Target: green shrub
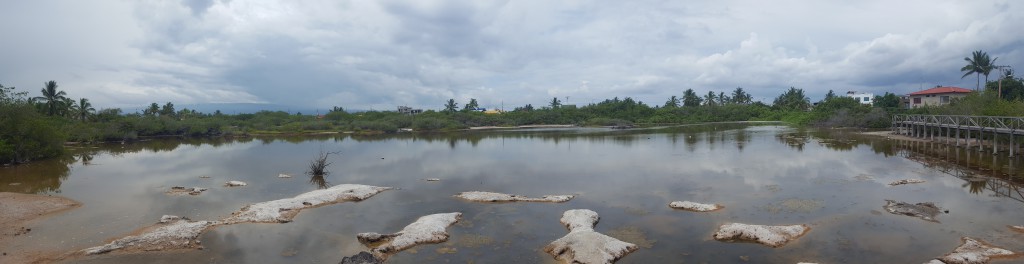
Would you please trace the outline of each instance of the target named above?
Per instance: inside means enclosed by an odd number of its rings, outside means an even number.
[[[355,121],[352,125],[356,130],[363,131],[376,131],[388,133],[392,133],[397,132],[398,128],[396,125],[389,122],[383,121]]]

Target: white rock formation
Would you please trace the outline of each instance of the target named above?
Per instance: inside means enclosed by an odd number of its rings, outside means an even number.
[[[200,243],[196,239],[203,231],[212,226],[219,224],[217,221],[191,221],[186,218],[176,216],[164,215],[158,224],[148,227],[136,232],[139,235],[132,235],[121,238],[102,246],[94,247],[83,250],[86,254],[99,254],[117,250],[147,251],[176,249],[197,247]]]
[[[676,209],[680,209],[685,210],[697,212],[709,212],[718,210],[723,208],[723,206],[716,204],[705,204],[688,201],[674,201],[669,204],[669,207]]]
[[[279,223],[290,222],[295,215],[302,209],[349,201],[360,201],[392,188],[353,184],[342,184],[330,188],[303,193],[295,197],[248,205],[229,217],[218,221],[192,221],[183,217],[168,215],[162,216],[158,224],[144,228],[133,233],[138,235],[130,235],[116,240],[108,244],[83,250],[87,254],[100,254],[120,249],[132,251],[155,251],[199,247],[199,242],[195,239],[204,231],[217,226],[248,222],[273,223]]]
[[[278,178],[292,178],[292,176],[288,174],[284,174],[282,173],[278,175]]]
[[[169,191],[165,192],[166,194],[177,195],[182,195],[186,194],[191,195],[198,195],[207,190],[206,188],[194,187],[188,188],[180,186],[173,186]]]
[[[925,180],[917,179],[903,179],[901,180],[895,181],[888,184],[888,185],[893,186],[899,185],[910,184],[922,183],[926,182]]]
[[[516,195],[491,192],[472,191],[470,192],[463,192],[454,196],[456,197],[472,201],[481,202],[520,202],[518,201],[527,202],[553,202],[557,203],[566,202],[574,198],[574,195],[545,195],[540,198],[532,198],[520,195]]]
[[[247,183],[240,181],[229,181],[225,183],[225,186],[230,187],[242,186],[246,186],[247,184]]]
[[[1018,257],[1019,255],[1012,251],[992,246],[982,241],[973,239],[968,237],[962,237],[962,244],[951,252],[943,256],[932,260],[927,263],[944,264],[981,264],[986,263],[993,258],[1007,258]]]
[[[460,220],[462,214],[458,212],[446,213],[434,214],[420,217],[414,222],[404,227],[401,231],[392,234],[364,233],[357,234],[358,240],[365,245],[371,247],[371,252],[382,259],[386,259],[388,255],[396,253],[420,244],[429,243],[438,243],[447,241],[449,235],[446,231],[447,227],[452,225]]]
[[[883,206],[886,211],[893,214],[911,216],[932,222],[939,222],[936,218],[938,214],[942,212],[942,209],[937,206],[933,203],[928,202],[922,203],[912,204],[900,201],[886,200],[887,204]]]
[[[720,226],[717,232],[713,235],[714,239],[722,241],[750,241],[759,243],[771,247],[780,247],[792,240],[800,237],[810,230],[810,226],[802,225],[777,226],[753,225],[737,223],[731,223]]]
[[[582,209],[575,209],[564,212],[560,221],[571,231],[567,235],[545,246],[544,251],[552,255],[558,260],[568,263],[612,263],[639,248],[634,244],[624,242],[597,232],[593,229],[599,219],[598,214],[592,210]]]
[[[317,190],[301,194],[295,197],[276,200],[252,204],[244,207],[230,216],[222,221],[226,224],[231,224],[243,222],[266,223],[279,223],[290,222],[295,215],[302,209],[342,202],[351,201],[361,201],[383,191],[391,189],[390,187],[381,187],[365,185],[351,184],[341,184],[325,189]]]

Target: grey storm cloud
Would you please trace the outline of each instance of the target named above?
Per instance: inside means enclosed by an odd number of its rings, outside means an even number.
[[[167,1],[43,1],[7,1],[0,10],[0,32],[6,41],[0,51],[0,83],[36,94],[44,81],[55,80],[73,97],[89,97],[98,107],[131,107],[169,101],[181,104],[242,102],[325,108],[340,106],[350,109],[390,109],[399,104],[436,110],[450,97],[462,103],[476,97],[484,107],[543,105],[553,97],[568,98],[569,103],[583,104],[615,97],[630,97],[656,105],[685,90],[725,92],[741,86],[760,100],[768,101],[791,86],[804,89],[816,100],[829,90],[904,93],[939,84],[974,88],[974,77],[961,78],[962,59],[975,50],[985,50],[1002,64],[1021,67],[1024,41],[1016,28],[1024,23],[1022,4],[1010,0],[964,1],[949,0],[869,1],[618,1],[332,1],[199,0]]]

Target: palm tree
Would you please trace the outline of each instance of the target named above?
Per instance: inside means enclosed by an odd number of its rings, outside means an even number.
[[[714,91],[709,91],[707,95],[704,97],[704,101],[706,106],[713,106],[715,105],[716,95],[712,92]]]
[[[449,99],[445,105],[445,112],[450,113],[454,113],[456,110],[457,105],[454,99]]]
[[[75,110],[80,120],[84,121],[88,120],[87,119],[95,110],[87,98],[81,98]]]
[[[59,111],[59,115],[69,118],[74,118],[74,114],[73,112],[77,107],[77,103],[72,99],[67,97],[63,97],[60,102]]]
[[[966,57],[963,59],[969,63],[960,69],[961,71],[966,73],[961,77],[963,78],[972,74],[976,74],[976,90],[980,89],[980,75],[985,75],[987,84],[989,74],[994,67],[995,59],[990,59],[989,55],[981,50],[978,50],[973,52],[971,57]]]
[[[65,91],[58,91],[57,88],[58,86],[55,81],[52,80],[44,83],[44,87],[41,91],[43,96],[39,97],[35,99],[44,100],[46,108],[47,114],[51,116],[58,113],[59,107],[66,95]]]

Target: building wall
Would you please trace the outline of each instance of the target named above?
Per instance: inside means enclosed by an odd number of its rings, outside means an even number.
[[[847,96],[855,99],[862,104],[873,104],[873,101],[874,95],[870,93],[866,93],[852,94],[848,93]]]
[[[965,97],[968,93],[944,93],[942,94],[914,95],[910,96],[910,107],[915,108],[922,107],[928,105],[934,106],[947,104],[956,98],[961,98]]]

